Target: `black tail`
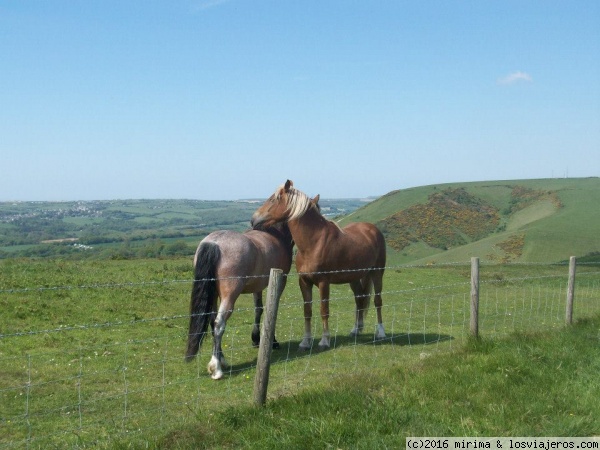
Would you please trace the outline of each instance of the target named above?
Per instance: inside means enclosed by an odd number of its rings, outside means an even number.
[[[201,244],[198,252],[194,272],[194,279],[191,296],[190,311],[190,319],[187,351],[185,357],[186,361],[191,361],[197,353],[205,335],[211,318],[212,306],[217,294],[216,289],[216,270],[217,264],[220,258],[220,249],[216,244],[209,242]]]

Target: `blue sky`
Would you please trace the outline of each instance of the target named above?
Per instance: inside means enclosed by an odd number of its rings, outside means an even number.
[[[0,200],[73,200],[143,198],[233,199],[268,196],[289,177],[301,191],[326,198],[379,196],[396,189],[449,182],[535,178],[600,176],[600,1],[532,1],[349,1],[234,0],[162,1],[0,1]]]

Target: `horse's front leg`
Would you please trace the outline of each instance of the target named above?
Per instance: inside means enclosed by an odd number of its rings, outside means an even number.
[[[222,367],[227,365],[227,364],[222,351],[222,338],[224,334],[226,326],[226,322],[231,315],[233,306],[233,302],[222,299],[214,324],[213,333],[213,349],[211,359],[208,365],[207,369],[212,378],[215,380],[221,379],[223,375]]]
[[[258,347],[260,343],[260,326],[261,318],[263,311],[262,295],[262,291],[253,293],[255,310],[255,318],[251,336],[254,347]],[[280,347],[279,342],[274,338],[272,348],[275,349],[279,349]]]
[[[303,338],[299,346],[299,350],[306,351],[312,347],[312,334],[311,329],[312,307],[312,282],[302,277],[300,277],[299,283],[303,299],[304,321],[304,329],[305,327]]]
[[[322,338],[318,345],[321,350],[324,350],[330,348],[330,334],[328,325],[329,311],[329,301],[330,287],[329,283],[323,282],[319,284],[320,300],[321,298],[320,307],[322,322],[323,329]]]

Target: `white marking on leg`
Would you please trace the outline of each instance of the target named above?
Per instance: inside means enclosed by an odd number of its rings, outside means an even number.
[[[214,347],[212,356],[207,368],[210,374],[212,379],[217,380],[223,377],[222,364],[225,360],[222,353],[221,343],[226,327],[226,322],[225,315],[221,308],[215,320],[214,333]]]
[[[301,342],[299,345],[299,350],[301,351],[305,351],[311,348],[313,339],[311,334],[309,333],[305,333]]]
[[[318,345],[322,350],[330,348],[330,338],[329,333],[324,333],[321,340]]]
[[[207,367],[209,374],[211,374],[211,378],[215,380],[221,379],[223,376],[223,374],[221,366],[221,361],[214,355],[212,355],[209,363]]]
[[[350,333],[351,338],[352,337],[356,337],[357,336],[363,331],[364,327],[364,316],[365,310],[363,309],[359,309],[358,303],[357,302],[356,317],[355,325],[353,328]]]
[[[384,339],[386,336],[383,324],[382,325],[381,323],[377,325],[375,335],[375,339]]]

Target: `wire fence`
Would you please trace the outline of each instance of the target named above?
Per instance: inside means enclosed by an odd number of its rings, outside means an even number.
[[[0,331],[0,448],[85,447],[146,440],[198,420],[209,421],[217,408],[251,402],[257,353],[250,339],[254,317],[251,297],[246,295],[239,298],[224,334],[223,349],[229,364],[224,379],[215,383],[206,372],[212,341],[207,337],[197,358],[190,364],[184,362],[191,280],[175,279],[159,281],[124,282],[32,287],[13,285],[0,289],[3,321]],[[297,351],[304,332],[304,318],[297,274],[291,273],[279,305],[276,333],[281,348],[272,352],[269,398],[295,394],[307,387],[326,385],[331,378],[365,370],[381,371],[394,365],[460,348],[469,335],[470,294],[469,265],[459,264],[440,267],[387,267],[384,278],[383,317],[387,338],[375,341],[375,310],[369,311],[362,336],[349,336],[354,320],[354,299],[348,285],[332,286],[330,304],[331,351],[319,351],[317,345],[322,325],[317,313],[312,320],[315,343],[309,351]],[[482,266],[479,311],[481,336],[494,338],[516,331],[527,333],[564,327],[568,268],[554,265]],[[589,317],[600,313],[600,272],[596,266],[578,266],[574,319]]]

